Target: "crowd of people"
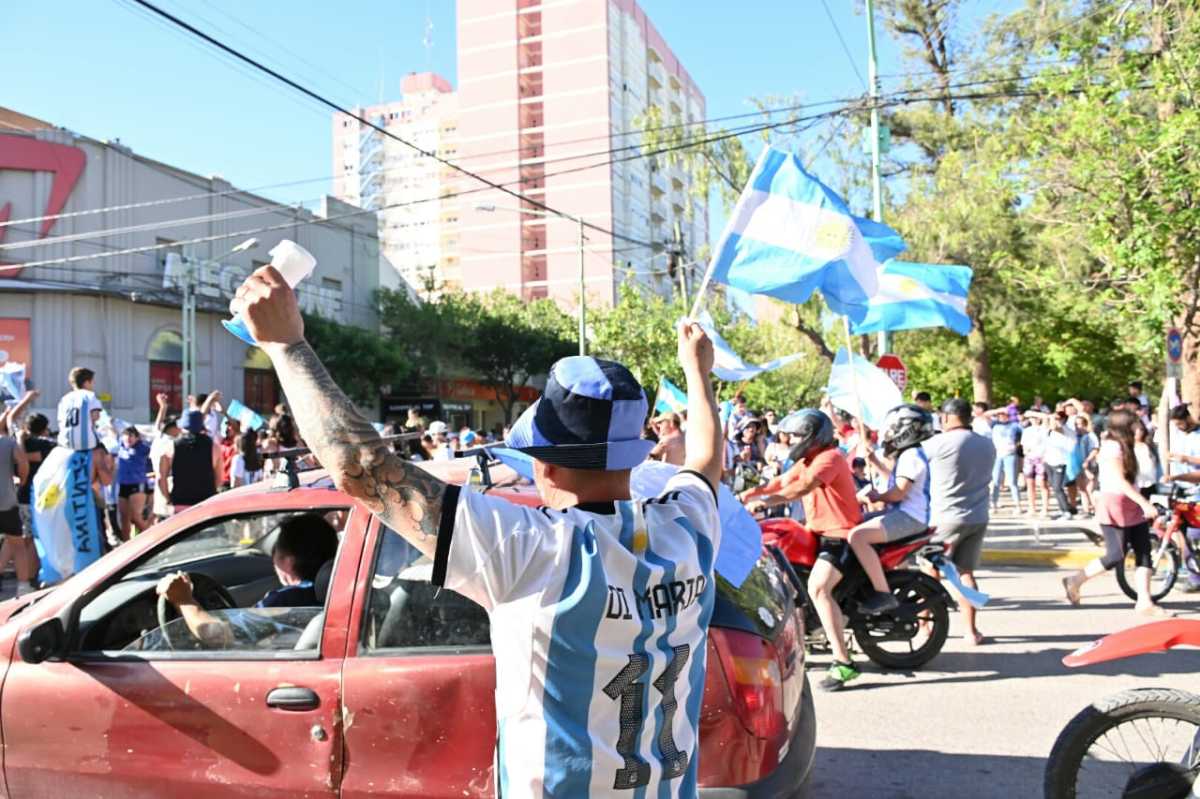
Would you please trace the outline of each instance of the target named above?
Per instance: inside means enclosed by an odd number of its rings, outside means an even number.
[[[1066,600],[1079,605],[1082,584],[1119,564],[1131,549],[1135,557],[1136,611],[1149,616],[1169,615],[1151,599],[1151,524],[1157,513],[1149,499],[1161,478],[1200,483],[1200,428],[1182,403],[1170,410],[1171,430],[1157,431],[1141,382],[1130,382],[1127,393],[1100,410],[1090,401],[1069,398],[1050,408],[1039,395],[1026,407],[1016,395],[1000,408],[952,397],[936,408],[928,392],[915,392],[911,402],[892,410],[881,430],[868,430],[850,414],[825,402],[820,409],[799,410],[780,418],[774,411],[752,412],[740,392],[726,409],[723,420],[726,447],[723,478],[749,508],[762,515],[789,515],[823,538],[820,556],[809,578],[808,592],[827,633],[834,661],[821,687],[834,691],[859,676],[844,642],[844,619],[831,598],[849,557],[857,558],[876,592],[859,607],[866,614],[886,613],[898,603],[888,588],[875,546],[934,528],[934,540],[945,542],[964,585],[972,589],[992,514],[1041,518],[1050,516],[1049,498],[1053,494],[1059,520],[1088,519],[1097,522],[1106,553],[1062,581]],[[651,457],[680,464],[686,415],[668,412],[651,419],[646,434],[657,441]],[[959,597],[967,645],[980,645],[986,641],[976,625],[976,608]],[[1157,436],[1170,436],[1168,463],[1159,464]],[[1006,493],[1012,504],[1000,504]]]
[[[897,607],[874,547],[935,528],[937,540],[945,541],[964,585],[973,588],[989,521],[1008,495],[1007,514],[1045,517],[1053,494],[1058,519],[1095,518],[1106,544],[1105,555],[1063,581],[1067,600],[1078,605],[1083,583],[1120,563],[1130,548],[1136,554],[1137,611],[1150,615],[1166,614],[1150,597],[1150,522],[1157,514],[1148,496],[1162,476],[1200,483],[1200,428],[1182,403],[1170,412],[1170,431],[1157,431],[1142,386],[1134,381],[1125,395],[1100,412],[1092,402],[1070,398],[1050,408],[1037,396],[1024,408],[1017,396],[998,409],[952,397],[935,410],[930,394],[917,391],[912,402],[892,410],[881,430],[869,430],[848,413],[829,404],[780,415],[752,411],[740,391],[723,409],[723,480],[750,509],[764,516],[789,515],[823,537],[820,558],[810,576],[808,590],[828,637],[835,661],[822,685],[834,690],[859,676],[844,643],[844,622],[831,597],[850,557],[859,561],[874,590],[860,611],[877,615]],[[258,429],[243,429],[242,420],[226,414],[220,390],[187,397],[185,411],[175,415],[165,394],[157,395],[157,414],[152,425],[125,425],[103,437],[103,410],[94,390],[94,372],[79,366],[69,373],[69,392],[60,400],[56,427],[45,414],[25,412],[39,394],[32,390],[0,416],[0,570],[13,563],[20,595],[39,585],[38,553],[33,541],[32,486],[39,469],[56,447],[91,452],[88,470],[105,547],[115,546],[159,521],[225,490],[271,478],[281,467],[279,453],[305,446],[287,406],[281,403]],[[415,408],[380,431],[397,437],[392,447],[409,461],[448,460],[469,449],[504,439],[508,430],[483,432],[423,418]],[[667,412],[649,419],[644,436],[652,440],[651,458],[680,466],[686,462],[686,413]],[[967,644],[983,644],[973,606],[960,601]],[[1169,434],[1168,464],[1160,464],[1155,439]]]

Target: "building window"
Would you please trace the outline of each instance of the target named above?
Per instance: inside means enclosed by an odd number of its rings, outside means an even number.
[[[183,253],[182,246],[177,244],[174,240],[156,237],[155,241],[156,247],[158,269],[161,271],[165,269],[167,254],[174,253],[182,257]]]
[[[326,277],[322,277],[321,282],[322,288],[327,289],[341,293],[343,288],[342,280]]]

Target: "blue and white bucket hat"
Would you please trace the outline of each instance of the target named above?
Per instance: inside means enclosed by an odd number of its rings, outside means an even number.
[[[572,356],[560,360],[552,367],[543,395],[522,414],[512,427],[502,447],[491,449],[492,454],[526,477],[531,477],[531,459],[574,469],[611,471],[631,469],[644,461],[653,447],[653,443],[640,437],[649,406],[642,387],[625,366],[618,363],[585,356]]]

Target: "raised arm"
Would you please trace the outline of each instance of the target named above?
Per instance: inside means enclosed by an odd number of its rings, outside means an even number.
[[[713,366],[714,354],[712,343],[699,325],[686,320],[679,328],[678,356],[685,373],[688,399],[688,423],[685,439],[685,468],[703,474],[715,490],[719,485],[723,467],[724,444],[715,397],[709,375]]]
[[[156,393],[157,412],[154,424],[155,430],[161,432],[164,426],[168,408],[169,396],[165,393]]]
[[[336,385],[307,342],[295,294],[273,267],[260,267],[239,289],[230,309],[243,313],[248,328],[272,361],[305,441],[329,472],[338,488],[361,502],[426,555],[433,557],[446,485],[422,469],[398,456]]]

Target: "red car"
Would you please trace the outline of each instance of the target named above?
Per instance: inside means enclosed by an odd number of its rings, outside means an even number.
[[[224,493],[152,528],[55,588],[0,604],[0,729],[3,739],[3,791],[8,797],[367,797],[484,797],[493,795],[494,673],[487,616],[479,606],[452,592],[429,585],[430,561],[333,485],[323,470],[301,473],[298,487],[251,486]],[[803,796],[815,749],[815,720],[804,673],[802,592],[785,564],[766,550],[739,591],[721,580],[712,625],[701,724],[699,780],[703,797]],[[301,510],[321,512],[341,531],[339,550],[314,583],[324,607],[250,609],[278,584],[270,553],[280,521]],[[159,577],[179,569],[191,575],[198,601],[235,630],[226,649],[203,649],[154,590]],[[492,489],[515,503],[540,504],[531,486]],[[431,466],[443,479],[464,482],[467,462]]]

